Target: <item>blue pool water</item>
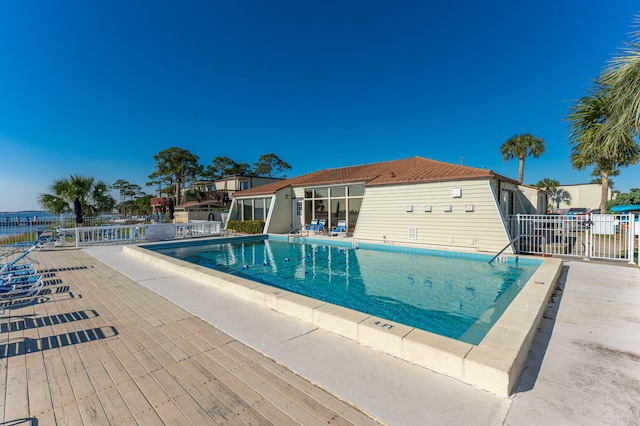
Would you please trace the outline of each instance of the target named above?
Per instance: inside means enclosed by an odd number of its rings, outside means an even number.
[[[410,253],[326,245],[326,241],[315,243],[298,244],[270,239],[254,239],[236,243],[203,241],[198,244],[175,243],[166,245],[149,246],[145,248],[199,265],[246,278],[327,302],[477,345],[541,263],[536,260],[521,260],[517,262],[487,264],[491,256],[477,255],[466,258],[451,253],[412,249]],[[382,250],[387,246],[376,246]]]

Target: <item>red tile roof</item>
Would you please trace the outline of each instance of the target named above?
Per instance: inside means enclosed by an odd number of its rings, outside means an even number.
[[[314,186],[361,182],[366,186],[386,185],[480,179],[488,179],[495,178],[517,184],[516,181],[497,174],[490,170],[447,163],[416,156],[412,158],[340,168],[322,170],[308,174],[236,192],[232,196],[237,197],[272,194],[287,187]]]

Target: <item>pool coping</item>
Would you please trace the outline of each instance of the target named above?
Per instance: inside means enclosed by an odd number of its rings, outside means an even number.
[[[164,242],[139,245],[123,246],[123,252],[136,258],[230,293],[239,297],[312,324],[320,328],[469,384],[501,396],[508,396],[513,392],[542,317],[543,312],[562,269],[562,259],[519,256],[541,260],[541,264],[478,346],[470,344],[329,303],[197,265],[148,250],[142,247]],[[210,240],[219,242],[219,237]],[[234,240],[245,239],[237,236]]]

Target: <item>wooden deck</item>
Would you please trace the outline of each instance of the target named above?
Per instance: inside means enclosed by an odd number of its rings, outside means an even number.
[[[251,425],[378,424],[369,417],[287,369],[223,333],[214,327],[79,250],[63,248],[33,253],[39,271],[46,274],[45,288],[37,303],[22,308],[10,309],[0,319],[0,424],[51,425],[167,424],[171,425],[206,424]]]

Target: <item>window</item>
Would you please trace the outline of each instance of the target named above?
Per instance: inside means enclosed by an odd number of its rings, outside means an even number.
[[[264,199],[257,199],[255,200],[254,201],[254,220],[263,220],[265,219],[264,212]]]
[[[346,192],[344,187],[336,187],[330,189],[331,197],[344,197]]]
[[[514,214],[514,192],[507,190],[503,190],[501,195],[501,207],[503,215],[505,216]]]
[[[362,186],[354,186],[348,188],[348,195],[351,196],[363,196],[364,194],[364,187]]]
[[[314,219],[322,219],[327,220],[328,227],[337,226],[338,220],[347,220],[348,231],[353,232],[356,224],[364,193],[364,185],[347,186],[342,185],[331,187],[305,188],[304,193],[305,197],[304,202],[304,220],[308,222]]]
[[[240,183],[240,190],[244,190],[249,189],[249,182],[247,181],[243,181],[241,182]]]
[[[354,232],[355,228],[362,202],[362,198],[348,198],[348,216],[347,220],[348,226],[348,232]]]
[[[232,220],[242,220],[241,216],[242,206],[243,200],[238,200],[236,204],[236,208],[232,211],[230,218]]]
[[[314,198],[327,198],[328,196],[328,188],[318,188],[314,189]]]
[[[252,220],[252,201],[254,200],[247,199],[249,200],[244,200],[243,207],[243,215],[242,220],[246,221],[248,220]]]
[[[330,206],[331,218],[329,225],[332,227],[337,226],[338,220],[342,220],[346,219],[346,209],[347,207],[346,198],[331,198],[330,202]]]

